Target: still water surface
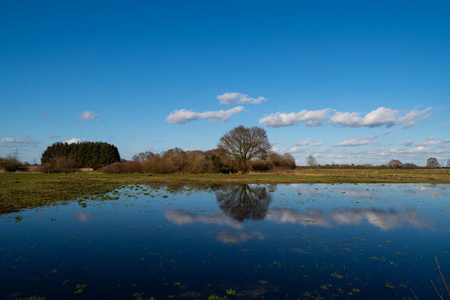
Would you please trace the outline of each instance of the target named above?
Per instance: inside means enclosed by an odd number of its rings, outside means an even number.
[[[50,299],[129,299],[133,298],[176,299],[207,299],[211,296],[246,299],[304,299],[322,297],[326,299],[400,299],[404,298],[439,299],[431,280],[445,299],[447,291],[436,263],[437,258],[445,280],[450,281],[450,185],[408,184],[339,184],[292,184],[288,185],[230,185],[212,188],[125,186],[106,195],[0,216],[0,299],[12,299],[40,296]],[[234,292],[240,296],[226,295]]]

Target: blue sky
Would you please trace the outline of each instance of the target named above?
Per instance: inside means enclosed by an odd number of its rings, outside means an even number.
[[[148,150],[158,152],[175,147],[206,150],[215,148],[223,133],[239,125],[264,127],[276,152],[293,154],[299,165],[305,165],[305,156],[313,153],[319,163],[383,164],[393,159],[425,165],[427,158],[434,157],[446,164],[450,156],[450,2],[444,1],[139,1],[0,1],[0,94],[1,108],[0,131],[0,157],[18,150],[22,161],[39,162],[42,153],[49,145],[59,141],[103,141],[117,146],[123,158],[130,159],[134,154]]]

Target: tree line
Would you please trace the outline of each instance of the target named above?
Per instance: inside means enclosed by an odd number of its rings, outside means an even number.
[[[284,169],[296,169],[295,158],[290,154],[278,154],[271,151],[271,146],[265,130],[256,126],[247,128],[241,125],[225,133],[220,139],[216,149],[205,151],[198,150],[192,151],[186,151],[179,148],[174,148],[160,153],[146,152],[139,153],[133,156],[132,161],[121,160],[118,149],[113,145],[102,142],[86,142],[70,144],[59,142],[48,147],[42,154],[40,171],[48,173],[53,172],[73,172],[80,168],[92,168],[104,173],[138,173],[142,172],[162,174],[175,173],[188,173],[192,174],[209,173],[243,173],[251,171],[260,172]],[[0,158],[0,168],[8,172],[19,170],[23,167],[19,161],[10,157],[6,159]],[[306,162],[309,167],[325,167],[374,168],[370,165],[357,166],[353,165],[328,165],[320,166],[314,156],[310,155],[306,157]],[[392,168],[417,167],[411,164],[403,164],[397,160],[392,160],[386,165],[375,168],[385,167]],[[429,158],[427,162],[427,168],[440,168],[436,158]]]
[[[45,170],[58,169],[58,167],[62,167],[67,166],[67,168],[91,168],[96,169],[116,162],[120,162],[121,158],[118,149],[113,145],[103,142],[87,142],[67,144],[67,143],[57,142],[47,148],[42,154],[41,161],[42,166]]]

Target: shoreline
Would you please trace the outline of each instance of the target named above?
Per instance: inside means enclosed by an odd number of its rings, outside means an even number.
[[[381,170],[365,169],[352,170],[348,169],[340,170],[309,169],[275,173],[242,174],[101,174],[93,172],[62,174],[22,173],[0,173],[0,214],[20,211],[22,209],[38,207],[44,205],[49,205],[66,200],[75,200],[82,196],[106,193],[122,185],[143,184],[155,184],[174,185],[187,184],[209,186],[214,186],[228,184],[349,184],[394,183],[398,184],[417,183],[446,184],[450,183],[450,169]]]

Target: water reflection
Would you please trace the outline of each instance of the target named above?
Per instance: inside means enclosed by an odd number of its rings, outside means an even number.
[[[344,299],[351,295],[353,299],[386,299],[394,295],[398,298],[411,298],[410,288],[422,299],[427,299],[434,290],[428,278],[439,277],[435,262],[436,256],[443,271],[450,270],[448,234],[450,226],[448,185],[288,185],[268,186],[250,185],[226,186],[219,190],[203,186],[196,189],[192,186],[166,187],[131,186],[111,192],[117,201],[83,200],[86,205],[81,205],[76,202],[24,211],[0,218],[0,277],[4,281],[0,288],[0,299],[19,299],[37,295],[51,299],[77,299],[78,286],[87,285],[83,298],[98,299],[141,297],[145,292],[145,298],[208,299],[212,294],[224,299],[229,289],[248,299],[301,299],[305,298]]]
[[[349,209],[344,209],[340,211],[329,214],[318,209],[311,209],[306,213],[298,212],[294,209],[272,208],[267,215],[267,219],[277,223],[287,223],[300,224],[304,226],[316,226],[329,228],[333,225],[359,225],[366,221],[370,224],[382,230],[390,230],[402,227],[405,223],[413,226],[419,229],[426,229],[435,230],[431,219],[426,219],[419,215],[417,211],[410,211],[400,212],[393,209],[384,210],[375,208],[365,209],[359,209],[355,208]]]
[[[321,210],[315,209],[308,210],[308,214],[298,212],[294,209],[272,208],[267,215],[267,219],[277,223],[291,223],[300,224],[306,226],[312,225],[324,227],[330,227],[330,216],[325,215]]]
[[[423,219],[416,211],[411,211],[399,212],[393,209],[384,210],[372,208],[373,209],[359,209],[354,208],[350,209],[347,209],[337,213],[333,213],[332,217],[336,223],[340,225],[359,224],[366,220],[374,226],[382,230],[389,230],[401,227],[403,223],[407,223],[419,229],[426,228],[434,231],[432,220]]]
[[[194,214],[181,209],[176,210],[168,210],[164,213],[166,218],[170,221],[176,224],[181,226],[187,224],[195,223],[198,222],[208,224],[227,225],[236,229],[241,229],[242,225],[231,218],[223,214],[199,215]]]
[[[257,239],[261,241],[264,240],[265,235],[258,231],[241,232],[239,231],[222,231],[224,232],[220,232],[216,238],[219,241],[225,243],[243,243],[247,242],[252,239]]]
[[[93,214],[79,211],[75,213],[75,219],[79,221],[80,222],[84,223],[90,221],[94,216]]]
[[[268,191],[266,186],[264,186],[241,184],[243,185],[230,185],[216,191],[216,199],[220,208],[223,212],[237,221],[242,222],[248,219],[256,221],[263,219],[266,217],[269,206],[272,201],[272,197]]]
[[[405,211],[400,211],[393,208],[379,208],[375,207],[363,208],[335,208],[331,211],[315,208],[306,208],[306,212],[293,208],[269,207],[272,202],[272,197],[266,186],[242,184],[244,185],[228,185],[215,192],[216,199],[222,212],[208,215],[198,215],[182,209],[165,211],[165,216],[168,220],[178,225],[192,224],[197,222],[207,224],[226,225],[236,230],[243,230],[242,222],[246,220],[258,221],[265,219],[277,223],[284,223],[299,224],[305,226],[314,226],[326,228],[331,228],[336,226],[355,225],[366,223],[384,231],[402,227],[406,224],[419,229],[426,229],[435,230],[432,219],[423,217],[415,210],[405,208]],[[246,234],[228,231],[222,233],[218,239],[222,241],[235,241],[248,240],[248,237],[256,237],[261,240],[264,235]],[[344,197],[353,197],[357,199],[368,192],[363,190],[362,194],[347,192]]]

